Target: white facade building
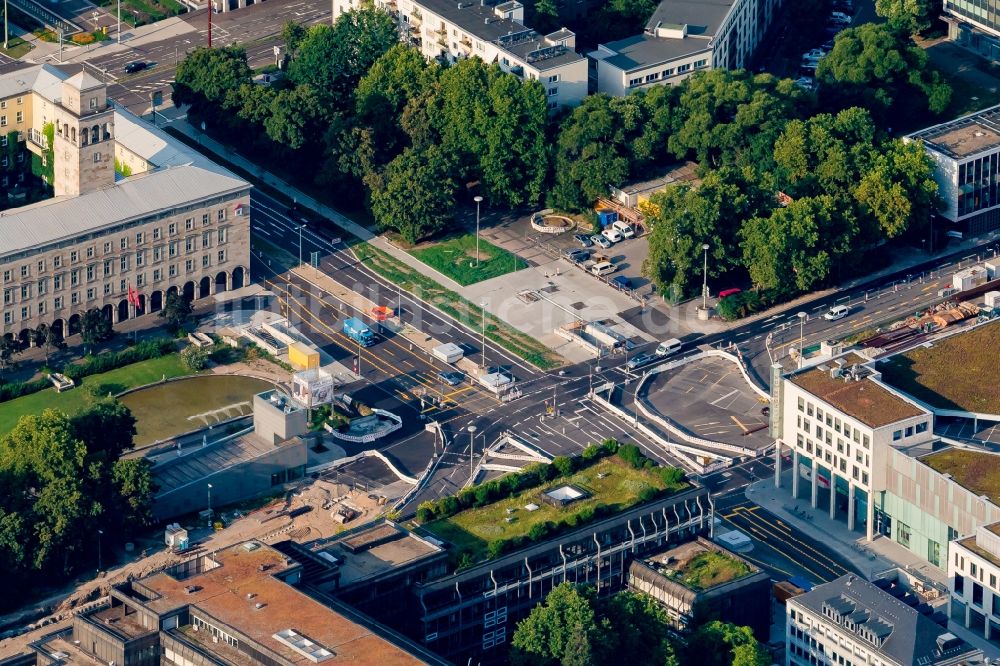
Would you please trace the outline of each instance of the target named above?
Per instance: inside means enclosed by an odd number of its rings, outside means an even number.
[[[982,653],[913,608],[860,577],[849,574],[834,581],[821,585],[806,593],[789,599],[786,604],[786,666],[942,666],[982,662]]]
[[[720,2],[706,2],[702,0],[663,0],[647,24],[643,34],[600,45],[590,54],[598,92],[619,96],[649,85],[676,84],[698,70],[714,68],[738,69],[749,67],[754,54],[780,8],[781,0],[724,0]]]
[[[775,485],[781,486],[782,447],[790,448],[792,468],[792,496],[798,499],[803,479],[809,484],[806,494],[813,508],[819,508],[821,486],[828,497],[826,505],[832,520],[838,517],[838,506],[845,509],[848,528],[854,530],[859,517],[864,521],[867,539],[873,538],[875,523],[873,496],[885,489],[890,449],[895,446],[911,446],[933,439],[933,420],[930,412],[881,383],[879,374],[866,367],[858,365],[848,366],[845,360],[836,359],[828,365],[799,371],[777,381],[778,395],[772,397],[772,405],[780,405],[779,409],[772,408],[772,434],[778,437],[775,473]]]
[[[955,621],[960,622],[967,628],[980,632],[988,640],[1000,643],[1000,523],[978,526],[975,534],[951,542],[949,549],[948,575],[951,595],[950,600],[950,615]]]
[[[484,2],[440,0],[376,0],[376,5],[398,16],[401,35],[427,58],[438,58],[451,63],[464,58],[477,57],[489,64],[497,63],[502,70],[529,80],[539,80],[545,89],[549,108],[578,105],[588,93],[588,59],[575,51],[575,33],[565,29],[543,36],[523,24],[524,6],[513,0],[496,4]],[[333,17],[360,6],[362,0],[333,0]]]

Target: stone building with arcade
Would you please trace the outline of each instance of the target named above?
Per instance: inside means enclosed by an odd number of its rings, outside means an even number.
[[[49,171],[52,198],[0,212],[0,286],[3,290],[2,334],[28,341],[30,330],[51,326],[65,336],[79,332],[81,316],[94,308],[114,323],[160,310],[171,292],[182,294],[195,301],[249,284],[250,184],[127,111],[117,108],[107,96],[106,85],[78,67],[16,63],[0,68],[0,117],[6,137],[18,137]],[[129,289],[138,292],[138,304],[129,303]]]

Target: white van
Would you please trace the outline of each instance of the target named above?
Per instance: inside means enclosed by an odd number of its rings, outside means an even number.
[[[616,266],[608,260],[594,264],[590,269],[592,274],[596,276],[603,276],[615,272]]]
[[[658,356],[669,356],[678,352],[681,348],[682,344],[681,339],[673,338],[663,342],[656,348],[655,353]]]
[[[629,224],[622,220],[616,220],[612,225],[613,228],[619,232],[626,239],[635,237],[635,231]]]
[[[847,306],[839,305],[830,308],[823,316],[825,320],[833,321],[841,319],[847,316],[850,310]]]

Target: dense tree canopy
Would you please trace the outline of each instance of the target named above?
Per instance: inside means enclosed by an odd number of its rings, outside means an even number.
[[[96,559],[96,529],[103,529],[107,546],[123,540],[148,523],[154,490],[149,462],[141,458],[119,459],[120,453],[131,448],[135,421],[128,409],[115,401],[97,401],[72,418],[53,410],[22,417],[12,431],[0,439],[0,562],[9,578],[5,598],[12,601],[18,598],[17,592],[30,589],[45,577],[61,577]]]
[[[891,27],[910,33],[916,33],[924,30],[931,26],[932,0],[876,0],[875,5],[876,13],[885,18]]]
[[[858,106],[869,109],[877,121],[891,123],[892,118],[904,113],[911,117],[927,112],[938,115],[946,110],[951,100],[951,88],[936,69],[930,68],[927,53],[914,44],[908,33],[885,24],[868,23],[841,32],[837,35],[832,51],[820,61],[816,77],[820,84],[821,99],[826,107],[836,109]]]

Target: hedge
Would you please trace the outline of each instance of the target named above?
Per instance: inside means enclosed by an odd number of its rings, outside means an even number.
[[[76,381],[92,375],[98,374],[146,360],[161,357],[176,351],[175,342],[167,337],[144,341],[121,351],[113,353],[108,352],[85,357],[81,363],[66,364],[61,373]],[[43,390],[51,386],[50,380],[45,378],[26,382],[16,382],[0,385],[0,403]]]

